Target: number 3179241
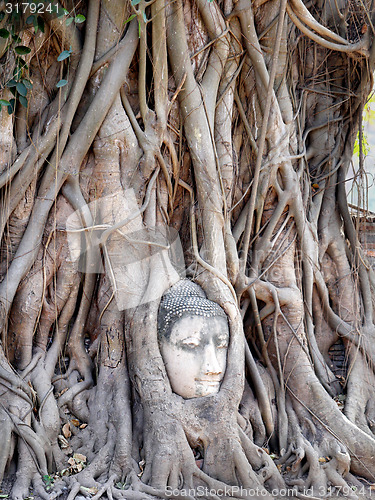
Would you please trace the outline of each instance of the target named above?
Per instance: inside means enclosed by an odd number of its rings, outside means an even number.
[[[37,13],[40,14],[47,12],[51,13],[56,11],[57,6],[51,3],[37,2],[19,2],[15,3],[6,3],[5,8],[5,13],[10,14],[13,12],[19,13],[23,13],[27,12],[33,14]]]

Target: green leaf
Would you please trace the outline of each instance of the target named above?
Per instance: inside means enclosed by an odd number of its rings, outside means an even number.
[[[39,28],[42,33],[46,32],[45,31],[45,24],[43,18],[40,16],[38,16],[37,19],[37,23]]]
[[[13,79],[10,80],[6,83],[6,87],[11,88],[11,87],[15,87],[17,84],[17,82]]]
[[[37,33],[39,28],[38,23],[37,16],[34,16],[33,23],[34,28],[35,32],[36,33]]]
[[[56,4],[56,6],[53,6],[53,11],[56,15],[57,13],[57,18],[60,18],[64,16],[69,14],[69,12],[64,8],[62,8]]]
[[[367,156],[370,150],[366,134],[364,132],[364,126],[362,126],[362,152],[364,156]],[[357,136],[354,147],[353,154],[359,158],[360,154],[360,152],[359,131],[358,130]]]
[[[75,23],[77,23],[77,24],[85,22],[86,19],[84,15],[83,15],[80,14],[75,17]]]
[[[70,57],[71,53],[71,50],[65,50],[61,53],[60,53],[57,59],[57,61],[61,62],[62,61]]]
[[[10,35],[9,31],[3,28],[1,29],[0,30],[0,37],[3,38],[7,39],[9,36]]]
[[[26,79],[23,79],[22,81],[25,87],[30,90],[34,87],[33,86],[32,82]]]
[[[61,79],[56,85],[57,88],[60,88],[66,85],[67,85],[68,81],[64,79]]]
[[[68,26],[75,20],[73,19],[75,18],[71,17],[67,19],[66,22],[66,26]]]
[[[28,103],[27,99],[23,96],[21,96],[23,95],[19,96],[19,100],[22,106],[26,108],[28,107]]]
[[[18,56],[16,63],[17,61],[17,64],[19,68],[23,68],[27,69],[27,65],[25,60],[23,58],[19,57]]]
[[[143,19],[146,24],[147,22],[148,21],[145,13],[143,10]]]
[[[44,475],[43,478],[44,483],[45,483],[48,489],[49,486],[50,488],[52,484],[53,486],[54,481],[54,479],[53,477],[48,475]]]
[[[14,112],[15,108],[15,104],[16,100],[14,98],[9,101],[8,110],[8,114],[10,115]]]
[[[30,15],[26,20],[26,24],[33,24],[34,22],[35,15],[34,17],[34,15]]]
[[[9,106],[10,104],[10,102],[4,99],[0,99],[0,105]]]
[[[18,55],[22,55],[29,54],[31,51],[32,50],[28,47],[22,45],[15,47],[15,51]]]
[[[125,24],[126,24],[133,20],[136,16],[136,14],[134,14],[130,16],[124,23]]]
[[[27,89],[25,85],[22,82],[18,82],[16,86],[17,91],[21,96],[26,97],[27,93]]]
[[[138,5],[141,1],[142,0],[132,0],[131,3],[132,6],[134,6]]]

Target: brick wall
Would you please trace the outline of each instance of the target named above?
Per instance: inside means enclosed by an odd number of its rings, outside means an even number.
[[[359,239],[362,245],[364,250],[367,255],[371,265],[375,268],[375,216],[369,216],[365,217],[352,217],[356,228],[358,224],[359,235]]]

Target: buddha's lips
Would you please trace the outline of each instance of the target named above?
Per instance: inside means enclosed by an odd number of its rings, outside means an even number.
[[[221,380],[215,380],[199,379],[195,379],[196,382],[200,382],[202,383],[216,385],[216,384],[220,384]]]

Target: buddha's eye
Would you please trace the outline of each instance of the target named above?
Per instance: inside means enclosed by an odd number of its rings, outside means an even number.
[[[199,340],[195,338],[188,338],[184,340],[181,342],[182,346],[188,349],[193,349],[199,346],[200,344]]]
[[[222,349],[226,348],[228,347],[228,343],[227,339],[218,339],[217,344],[217,348]]]

